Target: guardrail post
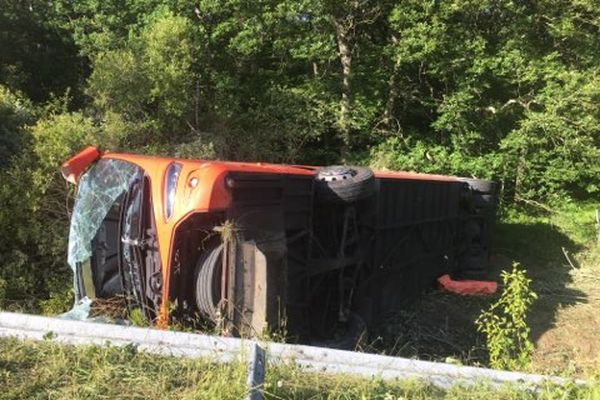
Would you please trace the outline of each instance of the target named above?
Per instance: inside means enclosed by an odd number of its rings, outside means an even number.
[[[248,367],[247,384],[248,392],[244,400],[263,400],[262,391],[265,375],[265,351],[261,346],[256,343],[253,344],[251,354],[251,358]]]

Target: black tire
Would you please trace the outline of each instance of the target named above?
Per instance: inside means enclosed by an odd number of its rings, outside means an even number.
[[[319,169],[315,178],[315,196],[317,201],[327,203],[352,203],[366,198],[372,195],[375,190],[375,177],[371,169],[365,167],[345,166],[329,166]]]
[[[472,203],[474,207],[481,209],[491,210],[495,209],[496,205],[496,196],[492,194],[477,194],[472,196]]]
[[[466,270],[464,271],[460,271],[458,278],[464,280],[473,280],[480,281],[487,280],[488,276],[487,272],[483,270]]]
[[[463,182],[467,183],[472,191],[482,193],[491,194],[495,193],[497,185],[495,182],[491,181],[471,178],[458,178]]]
[[[221,292],[221,282],[223,243],[213,248],[205,251],[200,256],[197,262],[194,278],[194,297],[198,310],[203,316],[208,318],[213,321],[216,321],[218,316],[218,304],[220,300]]]
[[[488,274],[488,267],[489,263],[487,253],[482,251],[481,253],[472,255],[468,255],[463,258],[461,262],[461,267],[458,272],[458,276],[463,279],[480,280],[486,278]]]

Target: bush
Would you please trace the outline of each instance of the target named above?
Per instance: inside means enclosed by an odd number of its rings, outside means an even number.
[[[142,29],[132,29],[129,36],[119,48],[98,52],[93,61],[93,71],[88,82],[87,92],[94,100],[95,107],[108,118],[110,127],[116,122],[125,128],[126,132],[121,131],[126,146],[140,147],[162,143],[173,142],[174,136],[189,132],[187,121],[191,121],[194,102],[190,100],[194,97],[192,81],[194,75],[191,69],[197,50],[192,38],[194,33],[192,24],[184,17],[176,16],[169,12],[158,11],[148,17],[148,21]]]
[[[27,134],[25,127],[34,121],[34,112],[33,107],[29,101],[18,94],[12,92],[4,86],[0,85],[0,169],[7,166],[11,158],[20,153],[27,142]]]
[[[504,286],[500,299],[487,310],[483,312],[476,321],[477,330],[486,336],[486,344],[489,354],[491,367],[497,369],[520,370],[528,367],[534,347],[529,338],[530,329],[527,324],[526,319],[527,313],[531,305],[537,296],[530,288],[531,280],[526,277],[526,271],[522,270],[518,263],[514,263],[512,272],[502,271],[501,275]]]
[[[20,127],[28,136],[30,145],[17,157],[13,158],[7,168],[0,172],[0,219],[0,271],[0,281],[6,282],[4,289],[0,289],[3,306],[10,309],[25,309],[30,312],[58,313],[66,310],[72,301],[71,293],[72,279],[71,272],[66,263],[67,236],[72,190],[61,177],[58,168],[63,161],[86,145],[102,141],[110,144],[110,139],[103,136],[101,131],[93,124],[92,120],[79,113],[69,113],[50,114],[31,126]]]

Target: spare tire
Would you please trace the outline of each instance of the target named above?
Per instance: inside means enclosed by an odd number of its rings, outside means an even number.
[[[458,272],[458,277],[462,279],[480,280],[485,279],[488,274],[489,264],[488,256],[486,252],[481,251],[480,253],[470,255],[466,255],[460,262],[460,268]]]
[[[496,196],[492,194],[477,194],[472,197],[472,203],[474,207],[481,209],[491,210],[495,209],[496,205]]]
[[[329,203],[350,203],[367,198],[373,194],[375,190],[375,178],[371,169],[365,167],[347,166],[328,166],[319,169],[315,178],[315,196],[317,201]]]
[[[465,178],[461,177],[459,180],[468,184],[471,190],[476,192],[483,193],[487,193],[491,194],[495,193],[497,185],[496,183],[492,181],[472,178]]]

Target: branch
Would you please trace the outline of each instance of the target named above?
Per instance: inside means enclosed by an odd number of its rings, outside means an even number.
[[[516,194],[515,199],[516,201],[520,202],[540,208],[548,212],[555,214],[557,213],[557,211],[552,209],[548,206],[533,200],[523,198],[517,195]]]
[[[564,255],[570,266],[574,269],[578,269],[569,256],[567,250],[563,247],[561,247],[561,249]]]

